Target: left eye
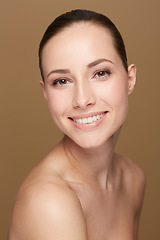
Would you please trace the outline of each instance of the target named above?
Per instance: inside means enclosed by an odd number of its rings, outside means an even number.
[[[107,70],[103,70],[99,71],[94,75],[99,78],[102,77],[103,79],[103,77],[111,75],[111,72]]]

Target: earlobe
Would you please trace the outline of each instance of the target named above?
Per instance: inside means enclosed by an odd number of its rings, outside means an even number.
[[[128,95],[131,94],[134,89],[136,82],[136,66],[133,64],[131,64],[128,68]]]
[[[45,99],[47,100],[47,98],[45,90],[45,85],[43,81],[41,79],[40,84],[42,88],[43,94]]]

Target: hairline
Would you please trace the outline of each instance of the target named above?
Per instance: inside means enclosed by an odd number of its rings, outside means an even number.
[[[40,66],[42,78],[45,84],[44,74],[43,72],[42,61],[42,57],[43,51],[47,43],[54,37],[60,33],[70,28],[75,25],[81,24],[82,23],[94,25],[98,27],[100,27],[110,34],[111,38],[112,38],[113,46],[121,60],[122,60],[122,59],[119,52],[118,51],[117,46],[116,48],[116,43],[115,38],[110,28],[106,26],[101,22],[96,20],[97,19],[91,19],[85,20],[87,19],[80,19],[82,20],[77,20],[73,22],[71,22],[67,24],[63,27],[60,28],[62,29],[58,29],[55,33],[51,34],[51,35],[43,45],[42,48],[39,49],[39,54]],[[124,67],[126,71],[127,71],[125,67]]]

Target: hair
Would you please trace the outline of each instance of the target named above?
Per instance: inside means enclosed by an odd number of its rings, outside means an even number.
[[[43,36],[39,46],[39,66],[42,78],[45,83],[42,62],[42,51],[45,45],[48,41],[50,39],[65,28],[70,26],[75,23],[84,22],[89,22],[94,23],[105,28],[110,32],[113,39],[114,46],[122,61],[124,67],[127,72],[128,72],[127,56],[123,39],[120,33],[114,24],[109,18],[102,14],[89,10],[82,10],[78,9],[67,12],[57,17],[48,27]]]

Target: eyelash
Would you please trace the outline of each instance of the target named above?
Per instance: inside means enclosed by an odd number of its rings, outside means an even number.
[[[52,83],[53,86],[59,85],[60,87],[62,87],[65,85],[70,81],[64,78],[57,79]],[[64,80],[66,83],[63,83],[61,81],[63,81]],[[60,82],[61,82],[61,83]],[[61,83],[62,83],[62,84]]]
[[[112,73],[110,72],[112,71],[106,70],[99,70],[98,72],[97,70],[93,77],[101,78],[109,77]],[[64,78],[59,78],[61,79],[57,79],[52,83],[52,87],[53,85],[54,87],[58,85],[61,87],[62,87],[68,84],[69,80],[68,80]],[[97,74],[103,74],[105,75],[101,76],[98,77]],[[64,81],[63,83],[61,82]]]
[[[97,71],[94,75],[94,77],[100,78],[104,78],[110,76],[112,74],[111,71],[107,70],[101,70]],[[99,74],[105,74],[102,76],[95,76]]]

